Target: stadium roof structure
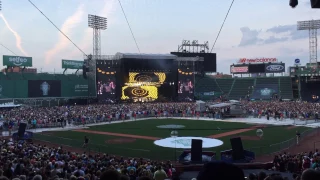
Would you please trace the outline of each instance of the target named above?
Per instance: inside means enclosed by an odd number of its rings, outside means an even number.
[[[119,53],[119,52],[115,55],[117,58],[118,59],[126,58],[131,59],[176,59],[177,57],[176,55],[168,54],[147,54],[131,53]]]

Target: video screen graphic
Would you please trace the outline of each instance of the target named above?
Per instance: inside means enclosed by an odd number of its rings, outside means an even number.
[[[254,87],[254,91],[251,97],[253,99],[270,99],[276,95],[278,94],[279,86],[276,84],[259,84]]]
[[[172,90],[174,88],[173,84],[174,85],[171,77],[172,73],[168,72],[129,72],[129,76],[128,81],[122,88],[122,94],[121,99],[124,100],[132,100],[135,102],[148,102],[158,100],[171,99],[173,95]]]
[[[61,97],[61,81],[57,80],[29,80],[28,83],[28,97]]]
[[[122,87],[122,94],[121,99],[124,100],[132,99],[135,102],[139,101],[142,102],[153,101],[157,99],[158,99],[158,88],[155,86],[141,86],[133,87],[126,86]]]
[[[192,101],[194,98],[194,73],[190,72],[185,72],[179,69],[178,72],[178,97],[179,101]]]
[[[154,72],[150,73],[146,72],[129,72],[129,83],[141,83],[146,84],[159,85],[159,86],[163,84],[166,80],[166,73],[160,72]]]
[[[116,97],[116,72],[114,68],[110,68],[102,64],[103,65],[98,65],[97,63],[97,70],[96,74],[97,80],[97,94],[99,101],[114,101]]]

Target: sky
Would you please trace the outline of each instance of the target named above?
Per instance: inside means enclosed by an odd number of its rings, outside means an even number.
[[[320,18],[320,10],[311,10],[310,0],[299,0],[299,5],[294,9],[289,6],[289,0],[235,0],[231,10],[215,46],[212,51],[217,54],[217,72],[230,73],[230,65],[237,62],[241,58],[275,58],[289,66],[294,65],[294,59],[299,58],[303,64],[309,62],[309,31],[297,31],[296,22]],[[232,0],[121,0],[121,2],[140,49],[141,53],[152,53],[159,54],[177,51],[178,46],[184,40],[197,40],[201,43],[207,41],[211,49]],[[83,54],[67,39],[35,8],[26,0],[2,0],[2,9],[0,17],[0,43],[18,55],[33,57],[33,66],[44,72],[62,72],[61,59],[83,60]],[[118,0],[31,0],[35,5],[84,52],[88,54],[92,53],[92,41],[93,31],[88,26],[88,14],[93,14],[108,18],[108,29],[101,32],[101,54],[106,55],[113,55],[118,52],[127,53],[139,53],[122,11]],[[2,55],[14,55],[9,51],[0,45],[0,57],[2,62]]]

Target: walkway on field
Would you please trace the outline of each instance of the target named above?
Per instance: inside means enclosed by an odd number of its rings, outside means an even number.
[[[265,126],[253,126],[253,127],[242,129],[240,129],[236,130],[223,133],[213,135],[207,136],[210,138],[215,138],[215,139],[224,137],[238,134],[246,132],[260,128],[262,128]]]
[[[77,129],[79,130],[74,130],[72,131],[81,132],[95,134],[106,135],[122,137],[134,138],[138,139],[151,140],[157,140],[162,139],[157,137],[143,136],[137,135],[125,134],[119,133],[105,132],[89,130],[81,129]]]

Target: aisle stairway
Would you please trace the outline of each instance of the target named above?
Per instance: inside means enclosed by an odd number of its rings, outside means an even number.
[[[221,90],[224,94],[229,94],[230,91],[233,83],[234,79],[230,78],[226,79],[216,79],[216,81],[219,86]]]
[[[237,78],[239,79],[235,79],[234,85],[229,94],[229,99],[239,100],[237,99],[243,98],[247,96],[249,91],[249,87],[252,87],[254,84],[254,80],[256,79],[250,78]]]
[[[280,93],[279,93],[283,100],[284,99],[293,99],[293,95],[292,82],[290,77],[280,77]]]
[[[207,76],[203,76],[205,77],[196,77],[195,86],[195,91],[196,93],[207,92],[213,92],[211,91],[217,92],[221,92],[220,88],[219,87],[214,78],[212,78]]]

